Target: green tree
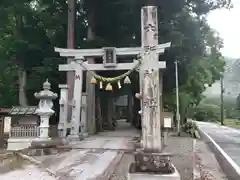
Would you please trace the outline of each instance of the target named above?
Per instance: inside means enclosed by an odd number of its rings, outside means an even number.
[[[66,22],[66,17],[67,7],[65,2],[61,1],[33,1],[27,0],[21,1],[11,0],[1,2],[0,7],[1,11],[0,13],[1,19],[0,32],[2,37],[0,41],[1,52],[1,56],[3,56],[5,61],[8,61],[7,65],[11,71],[14,71],[13,75],[19,77],[11,81],[16,89],[18,85],[18,96],[7,96],[9,99],[18,97],[18,102],[20,105],[35,104],[36,101],[33,94],[41,88],[41,85],[46,77],[48,77],[52,83],[55,90],[62,79],[58,72],[58,64],[64,62],[59,58],[57,59],[53,49],[54,46],[65,46],[66,30],[65,26]]]
[[[239,110],[240,110],[240,95],[238,95],[236,99],[236,109]]]
[[[38,91],[45,78],[48,77],[53,84],[54,91],[58,91],[57,84],[63,83],[65,78],[57,69],[59,64],[64,63],[63,59],[58,57],[54,52],[53,47],[66,47],[67,27],[67,14],[68,10],[66,1],[62,0],[41,0],[37,1],[33,0],[2,0],[0,4],[0,14],[1,18],[0,31],[1,36],[0,43],[0,57],[5,57],[0,61],[6,61],[6,65],[9,69],[11,76],[1,73],[0,78],[4,79],[7,75],[14,83],[5,85],[10,87],[14,85],[13,89],[17,87],[17,79],[21,81],[19,92],[23,93],[22,97],[26,94],[25,100],[19,99],[19,104],[32,104],[36,102],[33,96],[34,91]],[[205,83],[212,84],[215,80],[219,79],[220,72],[223,71],[224,62],[219,50],[222,45],[221,40],[218,36],[209,26],[206,21],[206,14],[215,9],[229,6],[229,0],[208,0],[210,1],[198,0],[164,0],[156,2],[159,8],[159,43],[172,42],[172,46],[170,51],[161,56],[159,60],[165,60],[167,63],[167,68],[163,73],[163,94],[165,105],[170,109],[175,109],[174,90],[175,87],[174,62],[177,58],[179,62],[179,74],[181,113],[184,118],[188,108],[192,106],[196,105],[200,102]],[[89,0],[87,1],[77,1],[76,10],[76,46],[79,48],[92,48],[106,46],[141,46],[140,11],[143,4],[152,3],[144,0],[117,0],[113,1],[107,0]],[[86,40],[89,34],[89,23],[94,34],[94,38]],[[17,102],[10,98],[16,98],[16,95],[11,97],[9,94],[9,102]],[[210,47],[211,53],[208,55],[206,47]],[[20,71],[16,75],[16,69]],[[14,90],[8,93],[14,94]]]
[[[191,109],[191,118],[193,118],[199,121],[211,121],[215,122],[220,120],[220,107],[218,105],[208,104],[201,104],[196,107],[192,108]]]
[[[43,57],[44,57],[44,51],[47,47],[48,42],[46,36],[44,36],[44,30],[40,29],[34,13],[34,10],[31,6],[31,1],[27,0],[22,2],[11,0],[13,1],[5,1],[1,5],[1,21],[1,27],[0,32],[2,37],[1,40],[1,45],[5,58],[11,61],[11,65],[15,67],[14,70],[17,71],[18,81],[18,93],[19,104],[24,106],[28,104],[27,96],[26,92],[27,78],[28,74],[30,74],[33,66],[40,65]]]

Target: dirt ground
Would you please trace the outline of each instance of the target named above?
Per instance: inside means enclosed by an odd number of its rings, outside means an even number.
[[[199,174],[200,178],[204,178],[204,180],[227,180],[226,176],[222,171],[215,157],[205,143],[201,140],[196,140],[190,137],[186,133],[182,133],[180,137],[175,135],[174,133],[170,133],[168,139],[167,147],[165,147],[164,151],[172,154],[173,156],[171,158],[172,162],[175,166],[179,172],[182,180],[194,180],[194,173],[196,173],[196,167],[201,166]],[[133,161],[133,154],[124,154],[124,155],[111,177],[110,180],[127,180],[127,175],[129,166]],[[200,180],[199,178],[195,180]],[[198,157],[198,159],[195,158]]]
[[[174,165],[175,165],[181,176],[181,180],[193,180],[193,140],[185,134],[184,133],[183,137],[179,137],[172,135],[169,136],[168,140],[168,144],[167,148],[166,146],[164,151],[173,154],[172,161]],[[127,180],[127,176],[129,167],[130,165],[133,161],[133,155],[131,154],[124,154],[123,159],[122,157],[121,161],[116,168],[110,179],[111,180]]]
[[[66,175],[71,171],[69,177],[77,176],[79,180],[89,177],[95,174],[101,174],[101,172],[108,174],[111,180],[127,180],[127,176],[130,164],[133,162],[133,152],[125,152],[118,160],[113,167],[108,167],[107,161],[112,162],[111,158],[124,149],[132,149],[133,146],[130,140],[138,132],[133,132],[130,127],[123,126],[121,131],[109,132],[94,136],[85,141],[80,141],[72,144],[73,148],[71,151],[53,155],[38,157],[32,157],[36,160],[42,163],[43,167],[50,169],[59,177],[67,177]],[[205,180],[226,180],[225,176],[212,153],[204,142],[200,140],[194,140],[186,134],[182,133],[180,137],[175,135],[175,133],[169,133],[169,136],[167,140],[167,145],[163,151],[172,154],[171,160],[180,174],[182,180],[194,180],[194,172],[196,165],[201,166],[200,173],[202,177],[207,175],[211,178]],[[7,153],[4,151],[0,152],[0,180],[17,180],[21,179],[28,180],[39,180],[40,177],[45,180],[55,180],[56,178],[43,169],[36,166],[25,160],[16,156],[12,153]],[[91,152],[93,148],[97,148],[96,152]],[[125,144],[125,139],[128,139]]]
[[[0,153],[0,174],[3,174],[11,172],[15,170],[17,170],[24,169],[27,165],[31,164],[28,161],[24,160],[23,160],[12,153]]]

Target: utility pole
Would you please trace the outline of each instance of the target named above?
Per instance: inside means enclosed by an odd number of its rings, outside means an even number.
[[[178,75],[178,62],[176,59],[175,64],[175,70],[176,86],[176,113],[177,127],[177,131],[179,137],[180,135],[180,120],[179,105],[179,90]]]
[[[221,125],[224,125],[223,121],[224,123],[224,104],[223,97],[224,91],[223,80],[223,76],[221,73],[220,79],[221,93],[220,92],[221,104],[221,110],[220,115],[221,113],[220,122],[221,120]]]

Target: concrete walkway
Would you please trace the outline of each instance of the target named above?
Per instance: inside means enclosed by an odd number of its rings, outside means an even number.
[[[110,132],[106,132],[96,135],[89,137],[82,141],[71,142],[67,148],[72,148],[72,150],[58,154],[54,155],[39,157],[33,157],[42,163],[44,167],[49,169],[58,177],[60,177],[65,180],[84,180],[105,179],[110,176],[113,172],[116,165],[120,160],[123,154],[122,150],[126,151],[130,151],[134,149],[132,141],[134,137],[139,136],[139,132],[124,121],[118,122],[118,126],[117,130]]]

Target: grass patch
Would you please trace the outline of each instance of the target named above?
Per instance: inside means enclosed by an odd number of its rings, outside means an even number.
[[[236,119],[225,119],[224,121],[224,125],[235,128],[240,128],[240,120]]]

